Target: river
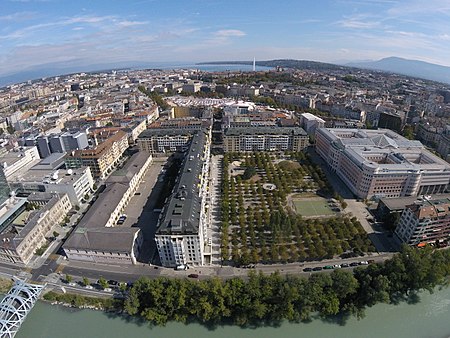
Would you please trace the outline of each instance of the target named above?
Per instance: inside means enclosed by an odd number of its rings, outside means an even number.
[[[128,322],[122,317],[97,311],[72,309],[39,302],[29,315],[16,336],[18,338],[117,338],[121,337],[128,338],[152,337],[163,338],[199,338],[203,337],[214,338],[242,338],[305,337],[312,338],[316,337],[375,338],[435,338],[450,337],[450,287],[431,294],[425,292],[420,295],[420,302],[415,304],[408,304],[404,302],[397,305],[379,304],[367,310],[365,319],[359,320],[351,318],[343,325],[323,321],[318,319],[308,323],[301,323],[297,324],[285,323],[278,327],[242,328],[231,326],[220,326],[214,329],[210,329],[198,324],[189,324],[171,323],[164,327],[155,327],[151,328],[145,323]]]

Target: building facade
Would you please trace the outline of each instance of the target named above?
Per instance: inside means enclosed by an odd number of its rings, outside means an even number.
[[[438,199],[433,199],[425,197],[405,207],[397,226],[395,232],[402,241],[410,245],[419,245],[441,242],[447,244],[450,239],[450,198],[436,198]]]
[[[197,132],[192,139],[181,167],[179,177],[171,195],[160,215],[155,236],[158,251],[162,265],[166,267],[174,267],[187,264],[201,266],[206,264],[205,251],[207,243],[207,217],[206,202],[208,194],[209,160],[210,152],[211,130]]]
[[[446,192],[450,181],[450,165],[424,148],[420,142],[408,140],[390,130],[327,129],[322,127],[316,131],[316,151],[325,161],[333,172],[339,176],[354,194],[360,198],[378,198],[385,197],[389,198],[441,193]]]
[[[247,128],[228,128],[224,133],[224,151],[229,152],[269,151],[284,151],[288,150],[293,151],[302,151],[308,146],[309,142],[308,136],[302,128],[296,127],[249,127]]]

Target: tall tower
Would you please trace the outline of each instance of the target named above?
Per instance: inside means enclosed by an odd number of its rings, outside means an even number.
[[[255,73],[256,69],[256,59],[254,56],[253,65],[253,70]]]

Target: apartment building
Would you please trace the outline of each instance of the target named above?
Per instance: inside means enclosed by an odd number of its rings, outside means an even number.
[[[140,151],[145,151],[152,154],[182,151],[187,148],[192,137],[198,130],[184,129],[168,129],[152,128],[144,131],[138,136],[137,143]]]
[[[323,128],[325,125],[325,120],[322,119],[310,113],[302,113],[300,116],[300,123],[301,127],[305,130],[308,135],[313,136],[314,136],[317,129],[319,128]]]
[[[450,198],[438,198],[434,199],[424,196],[424,197],[405,207],[397,226],[395,232],[402,241],[410,245],[421,245],[424,243],[448,242],[450,238]]]
[[[208,194],[209,163],[211,130],[197,132],[193,136],[181,167],[179,177],[167,204],[163,208],[159,218],[155,238],[161,262],[164,267],[174,267],[185,264],[201,266],[207,264],[211,261],[211,256],[207,257],[206,248],[208,244],[207,237],[207,224],[206,201]]]
[[[120,130],[103,142],[94,148],[91,149],[77,150],[68,155],[65,160],[67,168],[79,168],[82,166],[89,166],[94,177],[104,179],[112,169],[114,165],[116,165],[123,154],[128,147],[128,136],[126,132]]]
[[[287,150],[296,151],[301,151],[307,147],[309,143],[309,139],[307,134],[302,128],[296,127],[249,127],[245,128],[228,128],[224,133],[224,151],[229,152],[267,151],[283,151]]]
[[[24,224],[20,224],[21,220],[17,220],[17,216],[26,209],[23,208],[23,199],[19,200],[20,203],[2,215],[0,220],[2,231],[0,235],[0,261],[16,263],[28,264],[32,258],[36,250],[48,242],[46,238],[52,236],[52,231],[55,225],[58,225],[72,208],[69,198],[67,194],[50,194],[36,193],[28,196],[28,203],[35,205],[37,209],[30,212]]]
[[[389,198],[443,193],[447,190],[450,180],[450,165],[424,148],[420,142],[408,140],[392,131],[383,129],[375,130],[345,129],[335,129],[321,128],[316,131],[316,151],[326,162],[329,166],[344,182],[354,194],[360,198],[378,198],[385,197]]]
[[[133,155],[126,163],[122,169],[113,173],[106,181],[106,187],[82,219],[63,247],[69,260],[75,260],[101,263],[122,264],[136,264],[143,238],[140,228],[119,226],[117,222],[137,190],[144,175],[152,162],[152,155],[146,152],[140,152]]]

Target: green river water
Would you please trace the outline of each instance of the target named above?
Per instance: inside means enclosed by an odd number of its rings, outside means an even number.
[[[285,323],[278,327],[241,328],[233,326],[221,326],[211,329],[198,324],[187,324],[171,323],[164,327],[155,327],[151,328],[145,323],[129,322],[122,317],[97,311],[72,309],[59,306],[53,306],[42,302],[38,302],[23,324],[16,338],[98,338],[117,338],[121,337],[128,338],[152,337],[163,338],[266,338],[279,337],[283,338],[298,337],[330,337],[361,338],[366,337],[389,338],[416,338],[433,338],[450,337],[450,287],[442,290],[437,290],[432,294],[425,292],[420,294],[420,302],[414,304],[402,303],[395,305],[379,304],[367,310],[365,319],[359,320],[351,317],[344,326],[317,319],[309,323],[301,323],[297,324]]]

